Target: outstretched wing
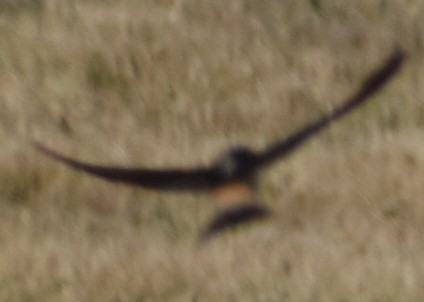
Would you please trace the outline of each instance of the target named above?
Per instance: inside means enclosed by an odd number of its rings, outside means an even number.
[[[330,123],[345,115],[361,104],[386,84],[400,68],[406,55],[400,50],[396,50],[386,61],[383,65],[369,76],[363,83],[359,90],[339,107],[334,109],[331,113],[311,123],[299,131],[294,133],[283,140],[276,143],[267,148],[263,153],[259,155],[257,163],[258,167],[260,167],[272,162],[282,156],[287,155],[298,147],[308,139],[318,132],[326,127]]]
[[[105,179],[111,181],[120,182],[128,184],[140,186],[153,189],[170,190],[203,190],[215,187],[215,183],[212,170],[207,168],[189,169],[186,170],[178,169],[156,170],[150,169],[126,168],[103,166],[83,162],[64,156],[45,147],[35,142],[35,147],[44,154],[69,166],[76,169]]]

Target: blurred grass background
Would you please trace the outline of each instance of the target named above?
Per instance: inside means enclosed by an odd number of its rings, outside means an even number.
[[[0,160],[0,301],[192,301],[310,301],[420,301],[424,295],[424,202],[424,142],[423,69],[424,57],[424,3],[418,0],[400,1],[275,1],[120,0],[1,0],[0,5],[0,138],[2,145]],[[36,153],[30,142],[37,140],[69,156],[100,163],[160,167],[207,164],[230,145],[246,144],[257,150],[330,110],[346,98],[376,66],[398,45],[410,54],[403,72],[367,105],[331,127],[292,156],[265,172],[259,189],[263,199],[277,214],[267,222],[225,234],[202,248],[196,248],[196,236],[214,212],[207,195],[161,193],[110,184],[75,172]]]

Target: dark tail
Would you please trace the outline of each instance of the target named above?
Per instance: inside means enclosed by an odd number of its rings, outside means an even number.
[[[268,217],[271,213],[269,209],[262,205],[258,203],[254,202],[250,202],[239,206],[228,209],[224,211],[218,212],[201,235],[200,240],[201,243],[205,242],[219,233],[231,228]]]

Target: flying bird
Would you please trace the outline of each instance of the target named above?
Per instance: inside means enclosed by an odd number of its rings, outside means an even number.
[[[190,168],[153,169],[145,168],[127,168],[111,166],[104,166],[76,160],[53,151],[36,142],[35,147],[44,154],[73,168],[110,181],[124,183],[159,190],[190,191],[206,191],[212,193],[218,210],[200,236],[201,240],[208,239],[220,232],[241,224],[269,216],[271,212],[256,196],[256,186],[259,172],[273,163],[277,160],[289,155],[309,139],[334,121],[344,116],[363,103],[389,81],[399,70],[405,58],[404,51],[396,50],[379,68],[368,76],[357,91],[344,102],[326,115],[308,124],[304,127],[279,141],[273,143],[261,151],[255,151],[243,146],[232,148],[226,152],[209,166]]]

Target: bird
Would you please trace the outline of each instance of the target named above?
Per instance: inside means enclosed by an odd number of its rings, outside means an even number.
[[[284,138],[270,144],[262,150],[255,151],[245,146],[238,146],[230,148],[209,165],[185,168],[158,168],[154,169],[141,167],[132,168],[115,166],[106,166],[77,160],[54,151],[38,142],[34,142],[34,147],[43,154],[72,168],[104,179],[109,181],[144,187],[148,189],[172,191],[205,191],[211,193],[216,203],[216,211],[205,228],[201,232],[199,240],[203,242],[228,229],[254,221],[263,219],[272,215],[272,211],[257,197],[256,189],[260,172],[280,159],[288,156],[331,123],[346,115],[365,102],[388,82],[400,69],[406,56],[405,52],[400,49],[395,49],[379,68],[370,73],[355,92],[343,102],[328,113],[315,120]]]

